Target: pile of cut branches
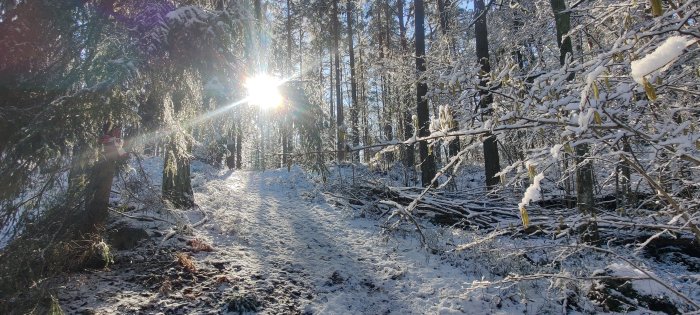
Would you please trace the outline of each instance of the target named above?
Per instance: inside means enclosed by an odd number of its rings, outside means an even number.
[[[510,233],[528,235],[536,234],[551,238],[578,236],[593,223],[599,232],[602,240],[618,239],[618,241],[647,239],[639,245],[644,246],[651,240],[662,236],[674,238],[692,237],[693,233],[690,227],[662,212],[651,210],[637,210],[634,215],[602,210],[593,216],[582,214],[574,208],[564,208],[549,209],[533,203],[528,207],[529,223],[527,227],[523,226],[516,197],[509,198],[507,193],[496,196],[482,191],[462,192],[428,189],[417,187],[391,187],[378,180],[366,179],[351,185],[334,186],[331,192],[327,193],[328,199],[336,204],[353,210],[362,215],[373,214],[387,220],[387,227],[396,226],[397,222],[404,222],[418,224],[414,217],[426,218],[436,224],[481,230],[487,232],[498,230],[506,230]],[[544,199],[543,204],[549,202]]]

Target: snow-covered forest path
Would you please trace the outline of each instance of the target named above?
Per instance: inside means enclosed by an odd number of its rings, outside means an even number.
[[[460,295],[473,279],[458,268],[423,250],[414,234],[386,237],[381,234],[380,220],[361,217],[327,203],[320,184],[312,182],[302,170],[292,169],[260,172],[240,171],[226,173],[194,171],[193,185],[200,210],[189,213],[191,222],[201,221],[201,212],[206,213],[207,221],[188,235],[179,235],[172,239],[182,245],[168,249],[152,244],[140,247],[133,253],[120,254],[112,271],[94,271],[75,276],[58,297],[66,311],[102,314],[134,313],[163,314],[217,314],[244,309],[243,304],[258,304],[259,314],[462,314],[492,314],[500,311],[494,304],[481,299],[469,300]],[[195,239],[212,246],[214,251],[197,251],[183,245]],[[195,264],[196,272],[188,271],[175,257],[184,253]]]
[[[254,273],[257,286],[277,291],[282,295],[291,295],[291,304],[304,305],[302,311],[326,314],[350,313],[354,314],[421,313],[431,310],[436,311],[443,299],[456,298],[460,292],[450,291],[455,282],[464,278],[463,273],[426,256],[413,236],[398,241],[381,236],[377,221],[353,217],[340,209],[330,206],[300,170],[288,172],[280,170],[264,172],[236,172],[216,180],[209,181],[196,196],[202,206],[213,215],[204,228],[218,252],[205,259],[223,259],[240,264],[247,273]]]

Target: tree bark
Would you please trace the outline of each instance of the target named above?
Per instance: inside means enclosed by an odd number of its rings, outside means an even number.
[[[403,53],[409,53],[406,31],[406,26],[404,23],[404,10],[405,4],[404,0],[397,0],[397,12],[399,24],[399,31],[401,47]],[[404,107],[403,115],[404,135],[404,140],[407,140],[413,137],[414,130],[413,121],[413,112],[407,102],[402,102]],[[407,170],[412,170],[415,164],[415,148],[412,144],[405,147],[404,150],[403,162]],[[404,100],[411,99],[407,95]]]
[[[335,78],[336,100],[336,114],[337,136],[337,161],[340,163],[345,161],[345,143],[346,129],[344,125],[344,119],[342,93],[341,89],[340,56],[339,46],[340,38],[340,27],[338,7],[338,1],[333,1],[332,15],[333,17],[334,44],[335,66]]]
[[[237,119],[236,134],[236,153],[235,151],[236,157],[236,169],[241,169],[242,165],[242,150],[243,138],[241,125],[242,119],[240,119],[240,110],[239,112],[239,118]]]
[[[94,166],[89,178],[89,182],[86,188],[85,202],[86,206],[86,214],[84,223],[81,231],[85,233],[96,232],[100,230],[104,225],[108,216],[109,197],[111,191],[112,183],[116,168],[116,163],[113,158],[104,157]]]
[[[631,188],[631,168],[627,162],[623,160],[621,163],[621,169],[622,181],[621,179],[622,193],[623,205],[626,206],[633,205],[636,201],[636,197],[633,192]],[[623,151],[628,154],[631,154],[632,152],[628,137],[624,136],[622,140],[623,142]]]
[[[256,20],[255,23],[255,49],[254,54],[256,57],[256,68],[254,73],[256,74],[264,69],[263,63],[265,62],[265,49],[262,45],[262,38],[263,16],[261,0],[254,0],[254,12]],[[260,170],[266,170],[265,148],[267,127],[264,120],[261,117],[261,111],[258,109],[258,124],[260,128],[260,135],[258,139],[256,155],[256,168]]]
[[[577,166],[576,177],[577,199],[577,204],[579,211],[583,214],[591,217],[595,217],[594,199],[593,192],[593,174],[591,161],[586,161],[586,155],[589,153],[588,144],[580,144],[576,146],[576,160]],[[599,239],[597,224],[593,221],[586,225],[586,229],[583,233],[582,238],[585,241],[597,242]]]
[[[329,125],[332,127],[335,123],[335,108],[334,89],[335,85],[334,84],[334,77],[333,79],[334,72],[333,68],[334,62],[333,64],[333,59],[332,46],[329,52],[329,92],[330,90],[329,97],[329,109],[331,120]],[[331,136],[334,137],[335,135]]]
[[[364,63],[362,57],[363,56],[362,49],[362,44],[358,48],[358,53],[360,68],[359,74],[361,83],[360,96],[359,100],[362,100],[361,104],[362,114],[362,141],[364,146],[367,146],[371,144],[371,139],[369,129],[369,111],[367,97],[367,83],[365,79],[366,72]],[[371,160],[371,150],[366,148],[363,152],[363,159],[365,163],[369,163]],[[361,38],[357,40],[361,40]]]
[[[493,95],[488,91],[490,84],[490,69],[487,24],[484,1],[482,0],[475,0],[475,16],[479,17],[475,24],[476,48],[476,54],[481,66],[480,77],[480,96],[479,105],[482,111],[482,120],[486,120],[491,113],[491,105],[493,101]],[[496,137],[490,133],[486,133],[483,145],[486,185],[487,189],[492,190],[499,182],[499,178],[495,176],[500,170],[500,164]]]
[[[226,165],[228,169],[235,169],[236,163],[236,152],[235,131],[235,127],[229,131],[227,139],[228,143],[227,144],[227,149],[229,152],[229,156],[226,157]]]
[[[570,12],[567,11],[565,0],[549,0],[554,14],[556,27],[557,43],[560,50],[560,65],[564,65],[566,61],[566,54],[572,54],[572,42],[570,37],[565,37],[562,42],[562,37],[570,31]],[[566,80],[573,80],[575,73],[570,72]]]
[[[346,10],[348,28],[348,41],[350,65],[351,96],[352,103],[351,112],[352,134],[352,142],[354,147],[359,146],[358,107],[357,87],[355,65],[354,42],[353,43],[354,33],[352,16],[354,13],[354,0],[348,0]],[[355,151],[353,154],[353,161],[359,161],[359,151]]]
[[[427,84],[423,81],[422,74],[426,71],[425,58],[425,38],[424,15],[424,4],[423,0],[416,0],[414,4],[415,10],[415,44],[416,66],[418,80],[416,84],[417,96],[416,98],[419,134],[420,137],[425,137],[430,134],[429,125],[430,124],[428,102],[425,96],[427,93]],[[434,155],[429,153],[427,141],[419,141],[419,151],[421,162],[421,173],[422,185],[425,187],[429,186],[436,174],[436,167]]]
[[[381,110],[381,120],[380,124],[385,143],[394,139],[391,109],[389,102],[389,79],[385,72],[382,72],[380,76],[381,96],[382,107]],[[382,17],[387,11],[383,1],[378,1],[375,5],[376,15],[377,13],[376,21],[379,32],[378,36],[379,50],[379,58],[381,63],[384,64],[388,61],[386,59],[388,56],[388,36],[384,34],[389,32],[388,27],[388,23],[383,23],[389,20]],[[394,162],[394,156],[392,152],[388,152],[383,155],[384,160],[388,165]]]
[[[93,233],[98,232],[103,228],[108,216],[109,199],[114,175],[115,177],[117,154],[116,149],[107,145],[103,145],[98,162],[94,165],[86,177],[79,174],[83,172],[82,166],[74,165],[75,169],[71,168],[71,179],[69,192],[72,193],[79,191],[82,184],[81,178],[86,179],[85,194],[85,214],[80,229],[80,233]],[[73,160],[82,158],[82,150],[78,149]],[[103,132],[107,135],[111,130],[111,123],[107,123],[110,125]]]
[[[190,161],[188,152],[191,145],[182,143],[186,141],[178,135],[173,135],[166,147],[164,162],[162,185],[162,191],[163,197],[171,202],[176,208],[191,208],[194,204],[193,193],[191,185],[190,172]]]
[[[398,138],[399,130],[395,130],[394,123],[394,112],[399,109],[392,103],[393,88],[394,85],[391,74],[387,73],[383,76],[383,91],[385,114],[385,132],[387,136],[387,140],[391,140]],[[383,33],[384,39],[382,42],[383,55],[386,59],[382,62],[386,62],[393,59],[391,47],[392,43],[391,39],[392,29],[392,16],[390,13],[390,9],[389,0],[381,2],[384,15]],[[396,158],[393,152],[390,152],[386,154],[388,164],[393,164]]]
[[[292,43],[291,20],[291,0],[286,0],[286,22],[287,44],[287,62],[286,73],[288,77],[291,76],[292,70]],[[284,115],[282,119],[281,126],[281,134],[282,156],[281,163],[282,167],[289,165],[288,159],[289,149],[289,143],[288,136],[289,132],[288,123],[288,116]]]
[[[262,24],[262,11],[261,0],[254,0],[254,12],[256,20],[256,36],[259,40],[260,37],[260,33]]]
[[[438,0],[438,8],[440,16],[440,24],[444,35],[451,27],[453,16],[454,11],[453,4],[453,0]],[[442,8],[439,7],[442,3]]]

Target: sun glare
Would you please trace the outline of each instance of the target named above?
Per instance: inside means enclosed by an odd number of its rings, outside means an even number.
[[[279,92],[278,87],[281,83],[281,80],[265,74],[248,78],[245,85],[247,90],[247,98],[249,103],[258,106],[263,109],[273,109],[279,106],[282,102],[282,97]]]

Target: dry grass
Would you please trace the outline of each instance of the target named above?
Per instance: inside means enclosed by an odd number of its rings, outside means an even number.
[[[186,271],[193,273],[196,273],[197,271],[196,265],[189,254],[180,252],[176,254],[176,258],[179,265],[183,267]]]
[[[186,242],[191,247],[193,252],[199,252],[203,251],[205,252],[209,252],[213,251],[213,247],[210,245],[199,239],[193,239]]]

